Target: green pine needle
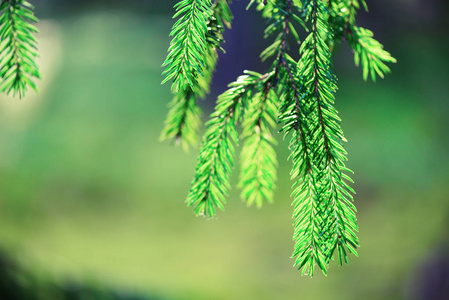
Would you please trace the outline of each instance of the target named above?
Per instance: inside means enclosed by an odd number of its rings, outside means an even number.
[[[161,134],[161,140],[173,140],[177,145],[181,145],[184,150],[187,151],[191,145],[196,145],[198,138],[198,129],[201,123],[201,109],[196,105],[197,96],[189,87],[175,94],[173,101],[170,104],[170,109],[166,121],[166,125]]]
[[[271,82],[267,80],[267,85],[263,90],[252,97],[249,101],[248,106],[244,114],[245,118],[242,125],[243,131],[241,136],[245,139],[241,153],[241,169],[239,186],[242,190],[241,195],[242,199],[250,206],[254,204],[260,208],[264,202],[272,203],[276,186],[277,174],[277,162],[276,153],[273,147],[277,142],[271,133],[271,129],[276,127],[278,106],[278,101],[276,93],[270,87]]]
[[[358,10],[362,7],[366,10],[368,10],[366,3],[362,0],[347,0],[343,1],[333,1],[330,12],[331,16],[329,20],[331,21],[329,25],[332,28],[334,40],[340,41],[345,38],[353,50],[354,54],[354,61],[357,66],[362,65],[363,73],[363,77],[365,81],[370,77],[375,82],[377,76],[382,78],[391,71],[386,63],[396,63],[396,59],[392,57],[390,53],[384,50],[383,45],[373,38],[374,34],[370,30],[356,26],[356,15]]]
[[[212,72],[215,67],[217,59],[217,54],[214,47],[211,45],[205,55],[205,59],[209,67],[207,68],[204,77],[200,77],[196,84],[196,89],[194,90],[189,86],[188,86],[174,94],[174,98],[170,104],[170,109],[165,122],[165,126],[161,134],[160,140],[173,140],[177,145],[181,145],[183,149],[187,151],[190,147],[198,145],[198,133],[201,122],[201,110],[197,103],[198,99],[205,97],[209,90],[210,83],[212,79]]]
[[[39,22],[32,12],[33,6],[29,3],[22,0],[2,0],[0,6],[0,10],[2,14],[0,18],[0,74],[1,80],[0,87],[0,91],[10,94],[17,95],[23,98],[28,86],[37,91],[35,83],[33,82],[33,78],[40,78],[39,68],[36,62],[38,55],[37,50],[37,41],[33,35],[39,31],[31,23]]]
[[[324,2],[315,0],[304,3],[305,19],[310,21],[312,27],[311,32],[300,48],[301,58],[297,66],[297,77],[289,82],[290,86],[294,86],[290,96],[286,94],[280,117],[284,124],[283,131],[287,134],[292,132],[291,157],[293,164],[292,177],[296,182],[293,187],[294,204],[295,248],[293,256],[297,257],[294,264],[306,274],[313,276],[315,263],[326,274],[329,261],[337,250],[339,261],[347,262],[346,249],[356,254],[358,240],[355,234],[357,228],[351,194],[352,190],[343,179],[351,180],[342,172],[347,171],[344,165],[346,152],[339,141],[346,141],[339,125],[339,118],[333,105],[335,101],[336,79],[332,69],[330,49],[326,41],[332,38],[332,32],[327,25],[325,17],[327,9]]]
[[[199,76],[203,76],[203,70],[206,65],[203,55],[207,48],[206,39],[208,21],[213,15],[211,0],[182,0],[175,5],[176,13],[173,18],[180,17],[174,25],[170,34],[173,38],[170,45],[167,58],[163,64],[166,68],[164,72],[165,78],[162,83],[164,83],[173,78],[172,88],[175,92],[185,89],[188,85],[194,91]]]
[[[187,200],[188,206],[194,206],[196,215],[203,215],[212,218],[216,213],[217,208],[223,211],[230,184],[230,175],[234,164],[235,146],[238,142],[238,135],[236,127],[241,115],[241,111],[251,97],[254,87],[260,83],[265,77],[260,74],[253,72],[246,72],[246,74],[239,77],[235,82],[230,84],[228,90],[219,96],[215,110],[212,114],[209,121],[206,123],[207,127],[200,150],[196,172]]]
[[[354,51],[354,59],[357,66],[361,63],[363,70],[363,79],[366,81],[370,75],[372,80],[376,82],[376,75],[382,78],[391,72],[390,68],[385,63],[397,63],[396,59],[391,56],[391,54],[383,49],[383,45],[373,38],[374,34],[369,30],[361,27],[351,26],[348,36],[349,43]]]
[[[222,35],[225,26],[229,28],[232,18],[232,14],[226,1],[220,0],[214,3],[212,7],[213,15],[210,16],[207,22],[207,31],[205,37],[205,48],[202,56],[204,67],[202,71],[202,76],[200,76],[193,82],[193,86],[189,85],[184,86],[175,91],[173,100],[170,105],[170,110],[166,119],[164,128],[161,134],[161,140],[172,140],[176,145],[180,144],[185,151],[197,145],[198,141],[198,134],[200,123],[201,110],[197,104],[198,99],[204,99],[209,92],[210,87],[218,56],[217,50],[225,52],[222,46],[224,42]]]

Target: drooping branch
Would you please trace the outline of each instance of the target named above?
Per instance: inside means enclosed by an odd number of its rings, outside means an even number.
[[[229,181],[231,172],[234,164],[235,146],[238,142],[238,134],[236,128],[237,123],[240,121],[241,111],[253,94],[253,92],[262,81],[267,79],[267,75],[263,75],[253,72],[246,72],[246,74],[241,76],[233,83],[231,83],[228,90],[219,96],[215,110],[207,123],[207,127],[200,150],[196,172],[187,200],[188,206],[194,206],[196,214],[212,217],[216,214],[216,208],[223,210],[225,201],[230,185]]]
[[[37,41],[33,34],[39,32],[32,23],[38,22],[32,11],[34,7],[29,3],[23,0],[2,0],[0,6],[0,10],[2,14],[0,17],[0,75],[1,80],[0,89],[3,92],[17,94],[21,97],[25,94],[27,87],[37,90],[33,80],[35,78],[40,78],[39,68],[36,62],[38,55],[37,50]]]
[[[201,110],[197,103],[198,100],[205,97],[209,92],[210,86],[218,57],[218,50],[224,52],[222,45],[224,42],[223,37],[224,27],[231,27],[232,14],[226,1],[224,0],[215,0],[211,8],[213,13],[206,22],[207,30],[205,34],[204,48],[201,54],[201,63],[202,67],[201,76],[197,76],[190,86],[190,84],[181,86],[175,93],[174,98],[170,106],[170,110],[165,123],[165,126],[161,134],[161,140],[171,140],[180,145],[186,150],[198,144],[198,133],[201,120]],[[182,59],[173,61],[165,61],[172,68],[176,67],[182,68]],[[174,84],[177,82],[175,78]],[[176,38],[173,39],[173,44]]]
[[[357,255],[358,241],[355,208],[352,196],[355,192],[349,184],[353,181],[347,174],[353,172],[345,166],[346,152],[342,143],[346,141],[339,123],[340,119],[335,108],[335,96],[337,89],[337,78],[333,71],[331,52],[335,43],[346,39],[354,49],[356,63],[362,62],[365,79],[369,72],[374,80],[376,75],[382,76],[390,71],[385,63],[396,61],[372,37],[371,33],[355,25],[356,11],[362,6],[366,7],[364,0],[333,1],[329,0],[251,0],[249,6],[256,4],[262,15],[268,22],[265,32],[265,38],[274,37],[273,41],[261,54],[262,61],[272,59],[271,69],[263,75],[249,71],[232,84],[226,92],[219,96],[216,108],[207,124],[207,128],[200,151],[195,175],[187,201],[189,206],[194,206],[197,214],[213,217],[218,209],[223,209],[230,186],[230,176],[234,163],[235,147],[238,141],[237,124],[242,126],[243,147],[241,153],[241,171],[239,185],[242,189],[242,197],[248,205],[255,204],[259,207],[265,202],[272,202],[275,185],[277,160],[274,149],[276,142],[270,131],[276,127],[276,121],[281,124],[283,133],[290,136],[289,148],[291,152],[289,159],[292,163],[291,178],[294,182],[293,186],[294,250],[295,264],[303,273],[312,276],[317,265],[326,275],[331,258],[337,253],[339,265],[348,261],[347,252]],[[196,93],[196,88],[185,92],[177,107],[181,115],[190,107],[185,99]],[[300,57],[297,61],[290,56],[289,42],[291,38],[301,45],[299,51]],[[210,35],[206,40],[219,50],[222,40]],[[302,27],[309,35],[302,41],[296,27]],[[184,124],[174,128],[187,128],[187,118],[177,118]],[[182,130],[172,130],[174,136],[183,137]]]

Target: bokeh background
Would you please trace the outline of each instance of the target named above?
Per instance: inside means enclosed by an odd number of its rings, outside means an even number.
[[[448,0],[367,1],[371,13],[360,12],[359,25],[375,30],[375,35],[398,60],[388,77],[375,83],[363,82],[360,68],[354,67],[351,51],[344,44],[335,52],[335,69],[340,81],[336,105],[343,120],[342,126],[348,139],[349,165],[354,171],[361,245],[359,258],[351,257],[349,266],[339,267],[333,262],[328,276],[302,277],[292,266],[292,215],[287,144],[279,139],[279,180],[276,202],[261,209],[247,208],[239,199],[237,189],[233,189],[224,213],[210,221],[195,217],[184,202],[194,170],[197,148],[186,154],[180,149],[157,141],[171,96],[168,85],[161,86],[161,68],[170,40],[174,0],[113,1],[109,0],[33,0],[39,19],[42,80],[38,82],[39,93],[29,92],[23,100],[0,96],[0,300],[19,300],[174,299],[178,300],[277,299],[449,299],[449,120],[449,43]],[[227,55],[221,55],[210,96],[202,104],[206,116],[212,111],[216,96],[245,69],[263,72],[267,66],[260,63],[258,55],[269,42],[262,40],[264,24],[256,10],[244,11],[247,1],[237,0],[231,6],[235,15],[233,29],[225,34]]]

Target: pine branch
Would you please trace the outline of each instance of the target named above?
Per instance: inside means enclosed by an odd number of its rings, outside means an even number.
[[[224,197],[228,194],[230,174],[234,164],[235,146],[238,141],[238,136],[236,128],[236,124],[240,120],[241,110],[252,95],[257,86],[262,80],[266,79],[266,75],[246,71],[245,75],[239,77],[235,82],[230,84],[228,90],[219,96],[215,110],[207,123],[207,127],[200,150],[195,176],[187,200],[188,206],[194,206],[196,215],[204,215],[211,218],[216,214],[216,208],[223,210],[226,201]]]
[[[263,6],[263,15],[269,19],[269,24],[264,32],[264,37],[265,39],[273,35],[276,35],[274,42],[263,51],[260,56],[263,62],[267,60],[267,59],[276,55],[276,59],[274,60],[275,68],[282,64],[282,60],[283,56],[287,55],[288,47],[287,38],[289,34],[292,34],[298,44],[301,42],[298,34],[292,21],[294,21],[301,26],[307,31],[308,30],[304,22],[293,9],[295,1],[291,0],[284,0],[271,3],[271,6]]]
[[[176,92],[184,89],[189,85],[193,91],[197,84],[198,77],[203,75],[203,70],[206,64],[203,55],[207,48],[206,42],[207,26],[208,21],[213,14],[212,8],[212,4],[210,0],[182,0],[175,5],[176,13],[173,18],[181,16],[174,25],[170,36],[173,36],[169,49],[167,58],[162,66],[166,68],[164,72],[165,78],[162,83],[164,83],[173,78],[172,90]]]
[[[197,144],[198,138],[198,129],[201,123],[201,109],[196,105],[197,95],[189,86],[187,88],[175,94],[174,98],[170,104],[170,109],[165,122],[165,126],[160,137],[161,140],[173,140],[177,145],[181,145],[183,149],[187,151],[189,146]]]
[[[241,196],[249,207],[253,204],[260,208],[264,202],[272,203],[277,177],[277,160],[276,153],[273,146],[277,144],[275,138],[272,136],[271,129],[276,127],[278,99],[276,93],[271,87],[271,78],[267,78],[266,83],[262,91],[258,93],[249,99],[248,108],[244,111],[243,131],[242,136],[245,140],[241,153],[241,169],[239,187],[242,189]]]
[[[290,68],[296,64],[288,66],[286,62],[289,58],[286,52],[288,47],[287,42],[288,35],[291,31],[299,43],[299,37],[291,23],[291,19],[297,20],[299,24],[304,25],[300,18],[292,13],[292,0],[287,1],[273,1],[259,9],[263,10],[262,14],[269,18],[270,22],[265,31],[265,38],[277,34],[274,41],[261,55],[263,61],[273,56],[277,56],[270,72],[271,76],[268,80],[262,91],[251,100],[250,105],[244,116],[245,120],[243,124],[243,134],[246,138],[241,154],[242,165],[239,186],[242,190],[241,196],[249,206],[255,203],[260,208],[264,202],[272,202],[275,188],[277,159],[273,146],[276,140],[272,137],[270,127],[274,129],[279,99],[275,90],[288,90],[291,82],[285,82],[286,70],[290,73],[290,78],[294,76]],[[277,87],[280,75],[284,84]]]
[[[301,149],[300,137],[298,137],[298,131],[294,131],[290,147],[293,164],[292,174],[291,179],[297,180],[293,186],[294,192],[291,194],[295,197],[293,202],[294,210],[293,216],[294,220],[294,233],[293,238],[295,242],[293,256],[296,257],[294,266],[301,270],[303,275],[313,276],[316,264],[326,275],[327,271],[327,263],[325,254],[323,250],[323,226],[325,216],[323,208],[325,204],[320,196],[315,177],[317,172],[314,167],[307,169],[306,161],[302,153],[305,149]]]
[[[275,82],[279,82],[279,90],[283,104],[279,118],[283,125],[282,131],[286,134],[293,133],[290,145],[291,154],[289,158],[293,164],[291,176],[295,183],[293,187],[294,207],[295,231],[294,235],[295,245],[293,256],[296,256],[295,266],[303,270],[303,274],[313,275],[316,263],[325,273],[327,268],[326,257],[323,248],[325,247],[322,238],[323,227],[326,222],[325,204],[322,197],[317,196],[318,188],[315,177],[318,171],[314,165],[310,142],[307,114],[309,104],[301,91],[302,81],[297,77],[298,69],[297,64],[287,53],[288,48],[287,37],[290,31],[299,43],[299,38],[290,20],[299,20],[299,24],[305,28],[304,22],[292,12],[293,2],[288,0],[273,3],[275,9],[271,9],[269,17],[272,21],[265,31],[265,36],[279,32],[273,44],[268,47],[261,55],[263,60],[276,55],[277,57],[273,65],[276,78]]]
[[[324,222],[323,199],[317,195],[318,189],[316,181],[316,175],[318,172],[314,165],[311,141],[310,140],[310,130],[307,116],[310,105],[305,97],[300,93],[301,84],[297,78],[292,76],[289,72],[290,68],[286,68],[288,81],[284,85],[294,87],[284,92],[283,97],[283,105],[279,119],[283,124],[282,130],[286,135],[292,133],[289,150],[290,148],[291,153],[289,158],[292,162],[291,178],[294,182],[292,189],[294,211],[293,215],[295,228],[294,232],[295,248],[293,255],[296,259],[294,265],[300,269],[303,269],[302,273],[313,276],[315,263],[326,273],[326,268],[325,257],[322,245],[322,229]],[[295,63],[291,59],[288,64]]]
[[[317,214],[313,216],[319,220],[320,227],[316,232],[320,232],[321,242],[311,245],[303,245],[302,241],[297,243],[296,247],[300,246],[321,247],[317,252],[323,253],[326,257],[326,262],[324,266],[320,258],[315,261],[325,274],[328,262],[337,250],[340,263],[343,259],[347,262],[345,248],[356,254],[355,249],[358,245],[358,240],[354,232],[357,228],[355,216],[355,208],[351,202],[352,197],[349,193],[354,191],[345,183],[343,179],[351,180],[348,176],[343,173],[349,171],[344,165],[346,153],[339,141],[346,141],[339,125],[338,113],[333,106],[335,98],[336,86],[336,78],[332,71],[331,58],[331,53],[326,41],[332,34],[325,22],[325,17],[327,8],[323,2],[316,0],[305,2],[304,12],[306,16],[312,23],[312,32],[304,42],[300,50],[302,55],[298,65],[299,75],[303,83],[300,92],[304,97],[306,102],[310,104],[308,118],[310,130],[309,134],[313,163],[317,170],[315,178],[316,190],[314,197],[318,207]],[[306,265],[304,261],[307,257],[299,257],[299,266]],[[308,263],[308,273],[313,277],[313,270]],[[304,223],[296,223],[305,227]]]
[[[291,19],[298,19],[292,12],[292,1],[284,1],[284,6],[280,8],[281,15],[267,28],[266,33],[275,30],[280,31],[273,46],[264,51],[263,55],[272,56],[277,52],[277,57],[274,63],[274,67],[279,81],[282,105],[279,119],[283,124],[282,130],[286,135],[292,133],[290,145],[291,154],[289,158],[293,164],[291,177],[295,182],[293,186],[294,210],[293,214],[295,230],[294,236],[295,246],[293,256],[298,256],[294,264],[305,273],[313,274],[316,262],[322,270],[326,270],[325,256],[321,246],[321,236],[322,218],[320,198],[315,197],[317,188],[314,177],[315,171],[310,151],[310,143],[308,139],[307,110],[308,105],[300,91],[301,82],[297,76],[297,64],[287,53],[288,48],[287,37],[291,31],[298,42],[299,38],[296,31],[292,31]],[[301,26],[305,27],[303,22],[299,22]]]
[[[338,113],[334,107],[337,79],[333,72],[331,54],[334,43],[347,39],[356,52],[356,64],[362,63],[365,79],[370,72],[374,80],[376,75],[382,76],[390,71],[385,62],[396,62],[373,37],[371,32],[355,25],[355,13],[362,7],[367,8],[364,0],[250,0],[248,7],[255,3],[268,23],[264,38],[274,36],[274,41],[261,54],[262,61],[274,58],[270,69],[265,75],[249,72],[230,85],[229,89],[219,97],[216,109],[208,123],[206,133],[203,139],[195,175],[187,201],[189,206],[194,206],[196,214],[214,217],[217,208],[223,210],[230,185],[230,179],[238,137],[236,126],[242,120],[244,144],[241,154],[241,171],[239,185],[242,189],[241,196],[248,205],[256,204],[259,208],[264,202],[272,202],[275,186],[277,161],[274,149],[275,140],[270,132],[275,126],[276,115],[279,107],[277,119],[281,124],[285,136],[291,135],[289,159],[292,163],[291,178],[294,182],[293,187],[294,250],[295,266],[305,274],[313,276],[317,265],[326,275],[330,261],[337,252],[338,264],[348,263],[347,252],[357,255],[358,241],[357,235],[356,210],[353,201],[354,190],[348,185],[354,181],[346,174],[353,173],[345,165],[347,154],[342,144],[346,140],[340,127]],[[206,90],[189,86],[175,102],[173,115],[168,123],[175,124],[174,129],[170,131],[171,137],[190,135],[181,130],[194,131],[186,126],[197,121],[188,121],[184,116],[194,110],[190,103],[195,103],[198,93]],[[289,35],[293,36],[297,43],[302,43],[295,28],[299,25],[310,33],[300,47],[300,59],[296,62],[289,54]],[[220,36],[206,36],[207,45],[220,50],[222,41]],[[220,17],[215,13],[216,25],[221,26],[227,22],[225,17]],[[209,33],[213,26],[208,26]]]
[[[190,146],[196,146],[198,142],[198,133],[201,122],[201,110],[197,104],[197,100],[205,97],[209,90],[210,83],[212,79],[212,72],[214,68],[218,57],[215,49],[212,45],[206,50],[208,50],[205,56],[205,59],[210,67],[205,69],[207,72],[204,77],[200,77],[196,84],[196,89],[194,90],[189,86],[188,86],[174,94],[174,98],[170,104],[170,109],[165,122],[165,126],[161,134],[160,140],[171,140],[178,144],[180,144],[184,150],[188,150]]]
[[[376,81],[376,75],[382,78],[387,74],[391,72],[390,68],[385,63],[396,63],[396,59],[391,56],[391,54],[383,49],[383,45],[373,38],[373,34],[370,30],[356,26],[356,15],[358,10],[362,7],[366,10],[368,10],[367,6],[364,0],[346,0],[342,1],[334,2],[331,11],[332,15],[329,22],[333,32],[335,40],[339,40],[346,39],[353,50],[354,54],[354,59],[356,66],[362,65],[363,71],[363,77],[365,81],[370,77],[374,81]]]
[[[195,89],[188,85],[176,92],[170,105],[170,109],[160,139],[163,140],[172,140],[176,144],[180,144],[185,151],[191,146],[196,146],[198,141],[198,133],[201,122],[200,118],[201,114],[201,110],[197,104],[198,99],[204,98],[209,92],[210,85],[218,57],[217,50],[225,52],[221,45],[224,41],[222,36],[224,29],[223,25],[230,27],[230,23],[232,18],[232,14],[226,1],[224,0],[218,0],[213,4],[212,9],[214,13],[209,19],[207,25],[206,42],[203,56],[205,67],[203,70],[203,76],[199,76],[194,84]]]
[[[303,269],[302,274],[308,274],[313,275],[315,263],[326,273],[326,267],[325,256],[322,249],[321,230],[323,222],[322,218],[323,212],[322,198],[317,197],[317,186],[315,180],[317,171],[313,163],[307,123],[307,116],[304,110],[307,110],[308,105],[301,96],[299,92],[299,87],[300,83],[296,77],[288,76],[288,82],[284,85],[296,87],[285,91],[283,95],[283,101],[284,105],[281,110],[280,121],[284,124],[282,130],[286,135],[292,133],[289,150],[290,148],[291,153],[289,158],[292,162],[291,178],[294,182],[292,189],[294,211],[293,215],[295,228],[293,238],[295,242],[295,248],[293,254],[296,259],[294,265],[300,269]]]
[[[391,56],[391,54],[383,49],[383,45],[373,38],[373,34],[370,30],[360,27],[351,25],[348,31],[347,38],[350,45],[354,51],[354,59],[357,66],[361,63],[363,70],[363,77],[366,82],[370,74],[372,81],[376,81],[376,73],[379,77],[384,78],[384,75],[391,72],[390,68],[385,63],[397,63],[396,59]]]
[[[2,14],[0,18],[0,76],[2,79],[0,86],[0,90],[8,94],[12,92],[15,95],[23,96],[28,86],[37,91],[37,89],[32,79],[35,78],[40,78],[39,68],[36,62],[37,55],[37,41],[33,35],[39,31],[30,23],[38,22],[32,11],[34,7],[28,2],[21,0],[3,0],[0,5],[0,10]]]

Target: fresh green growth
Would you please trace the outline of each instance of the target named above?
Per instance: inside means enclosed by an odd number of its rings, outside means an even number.
[[[2,14],[0,18],[0,78],[1,76],[0,90],[9,94],[24,96],[26,90],[28,86],[36,91],[36,86],[33,81],[33,78],[40,78],[39,68],[36,62],[37,55],[37,41],[33,35],[39,31],[31,24],[38,22],[32,11],[34,7],[29,3],[23,0],[2,0],[0,6],[0,10]]]
[[[306,135],[305,144],[308,150],[307,155],[310,159],[312,167],[303,164],[304,150],[300,145],[294,145],[302,141],[292,140],[291,145],[294,167],[293,174],[300,179],[294,187],[295,209],[294,215],[295,221],[295,238],[296,242],[294,254],[297,258],[295,264],[305,272],[313,274],[315,262],[323,271],[337,249],[340,265],[343,258],[347,263],[346,248],[357,255],[358,239],[354,232],[358,230],[356,225],[355,208],[351,201],[353,191],[346,182],[352,180],[343,172],[352,172],[345,168],[346,153],[341,143],[345,139],[338,123],[339,119],[337,112],[333,106],[335,97],[337,79],[332,70],[330,50],[325,38],[332,39],[332,34],[326,22],[327,8],[323,2],[317,1],[308,1],[304,7],[304,18],[311,23],[311,32],[303,43],[300,50],[301,56],[298,65],[298,75],[301,81],[301,85],[299,90],[306,113],[306,128],[296,135]],[[296,129],[287,119],[296,114],[295,108],[287,107],[280,119],[288,125],[283,128],[286,134]]]
[[[395,59],[374,39],[371,31],[356,26],[356,12],[362,7],[367,9],[365,1],[353,0],[332,1],[328,0],[251,0],[248,7],[254,4],[268,22],[264,38],[274,37],[274,42],[261,53],[261,60],[274,60],[270,68],[265,74],[247,71],[219,97],[215,111],[206,125],[207,129],[203,139],[195,175],[187,201],[188,205],[194,207],[196,214],[212,218],[218,209],[223,210],[230,185],[230,176],[234,163],[235,147],[238,143],[239,136],[236,126],[240,124],[242,128],[241,172],[239,184],[242,199],[249,205],[260,207],[266,202],[272,202],[276,183],[277,158],[274,148],[276,141],[272,134],[278,122],[285,137],[290,136],[290,146],[292,167],[294,219],[294,248],[295,266],[305,274],[313,276],[316,265],[326,275],[330,261],[336,256],[339,264],[348,263],[348,252],[356,255],[359,244],[357,234],[356,209],[353,203],[354,190],[348,185],[353,182],[349,175],[353,172],[345,166],[346,152],[342,144],[346,141],[341,128],[338,113],[334,106],[337,89],[337,79],[332,67],[332,50],[335,43],[347,41],[354,51],[356,65],[361,63],[365,81],[370,74],[373,82],[377,76],[383,78],[390,70],[386,63],[395,63]],[[176,95],[178,105],[184,105],[176,114],[170,113],[166,126],[180,129],[170,136],[185,140],[192,145],[198,123],[199,113],[186,99],[194,103],[198,98],[179,89]],[[300,46],[298,61],[290,55],[289,36]],[[203,70],[205,82],[209,83],[216,59],[213,64],[204,64],[210,71]],[[307,36],[302,42],[297,29],[303,29]],[[177,68],[183,63],[179,61],[171,61],[170,68]],[[194,113],[197,119],[190,125],[187,116]],[[202,56],[206,58],[209,52],[205,51]],[[183,137],[183,130],[189,132]],[[214,50],[220,45],[214,44]],[[203,38],[208,36],[204,31]]]
[[[376,73],[379,77],[384,78],[384,75],[391,72],[389,67],[384,62],[395,63],[396,59],[391,56],[390,53],[384,50],[382,45],[378,41],[374,39],[372,31],[361,27],[351,26],[347,33],[348,40],[354,52],[355,64],[358,66],[361,62],[363,69],[363,78],[367,81],[369,74],[374,82],[376,79]]]
[[[161,140],[172,140],[186,149],[197,144],[198,138],[198,130],[201,123],[201,110],[197,104],[197,100],[205,97],[208,92],[218,56],[217,50],[224,51],[221,45],[224,41],[222,35],[225,27],[230,28],[232,16],[229,6],[225,0],[219,0],[212,3],[205,1],[182,1],[177,4],[178,10],[177,15],[187,11],[184,15],[173,27],[172,35],[174,36],[169,49],[170,52],[164,64],[167,68],[165,72],[166,76],[164,82],[174,77],[172,88],[175,94],[171,103],[164,130],[161,135]],[[199,10],[199,5],[206,12],[202,15]]]
[[[341,41],[342,39],[346,39],[353,50],[355,63],[357,66],[362,64],[364,81],[370,76],[374,82],[376,79],[376,74],[383,79],[384,75],[390,73],[390,69],[385,63],[396,63],[396,59],[391,56],[391,54],[383,49],[383,45],[373,38],[374,34],[370,30],[356,26],[356,16],[357,10],[363,7],[367,12],[368,8],[364,0],[348,0],[344,1],[332,1],[329,27],[330,25],[337,41]]]
[[[207,25],[209,20],[213,15],[211,0],[183,0],[175,5],[176,13],[173,18],[181,16],[175,24],[170,35],[173,39],[168,50],[169,53],[166,60],[163,65],[167,67],[164,72],[165,76],[163,83],[173,78],[172,88],[176,91],[184,88],[188,84],[193,90],[197,83],[197,79],[202,73],[206,64],[204,54],[208,48],[206,44],[206,35],[208,31]]]
[[[241,169],[239,186],[242,190],[241,195],[242,199],[250,206],[254,204],[258,207],[262,207],[264,202],[273,202],[274,190],[276,186],[277,172],[277,161],[275,149],[276,141],[271,132],[276,126],[278,110],[278,101],[276,93],[271,87],[272,81],[267,81],[259,92],[251,97],[246,103],[247,107],[244,113],[245,117],[242,124],[242,138],[244,138],[243,148],[241,152]]]
[[[247,72],[247,74],[238,78],[236,82],[230,84],[230,88],[218,98],[217,104],[215,110],[207,124],[207,129],[203,139],[194,180],[187,201],[189,206],[194,206],[195,212],[199,215],[214,216],[217,208],[224,210],[225,197],[230,186],[229,181],[231,171],[234,165],[235,146],[238,140],[238,135],[236,127],[241,118],[243,108],[249,100],[253,97],[253,93],[263,82],[267,80],[266,76],[252,72]]]

